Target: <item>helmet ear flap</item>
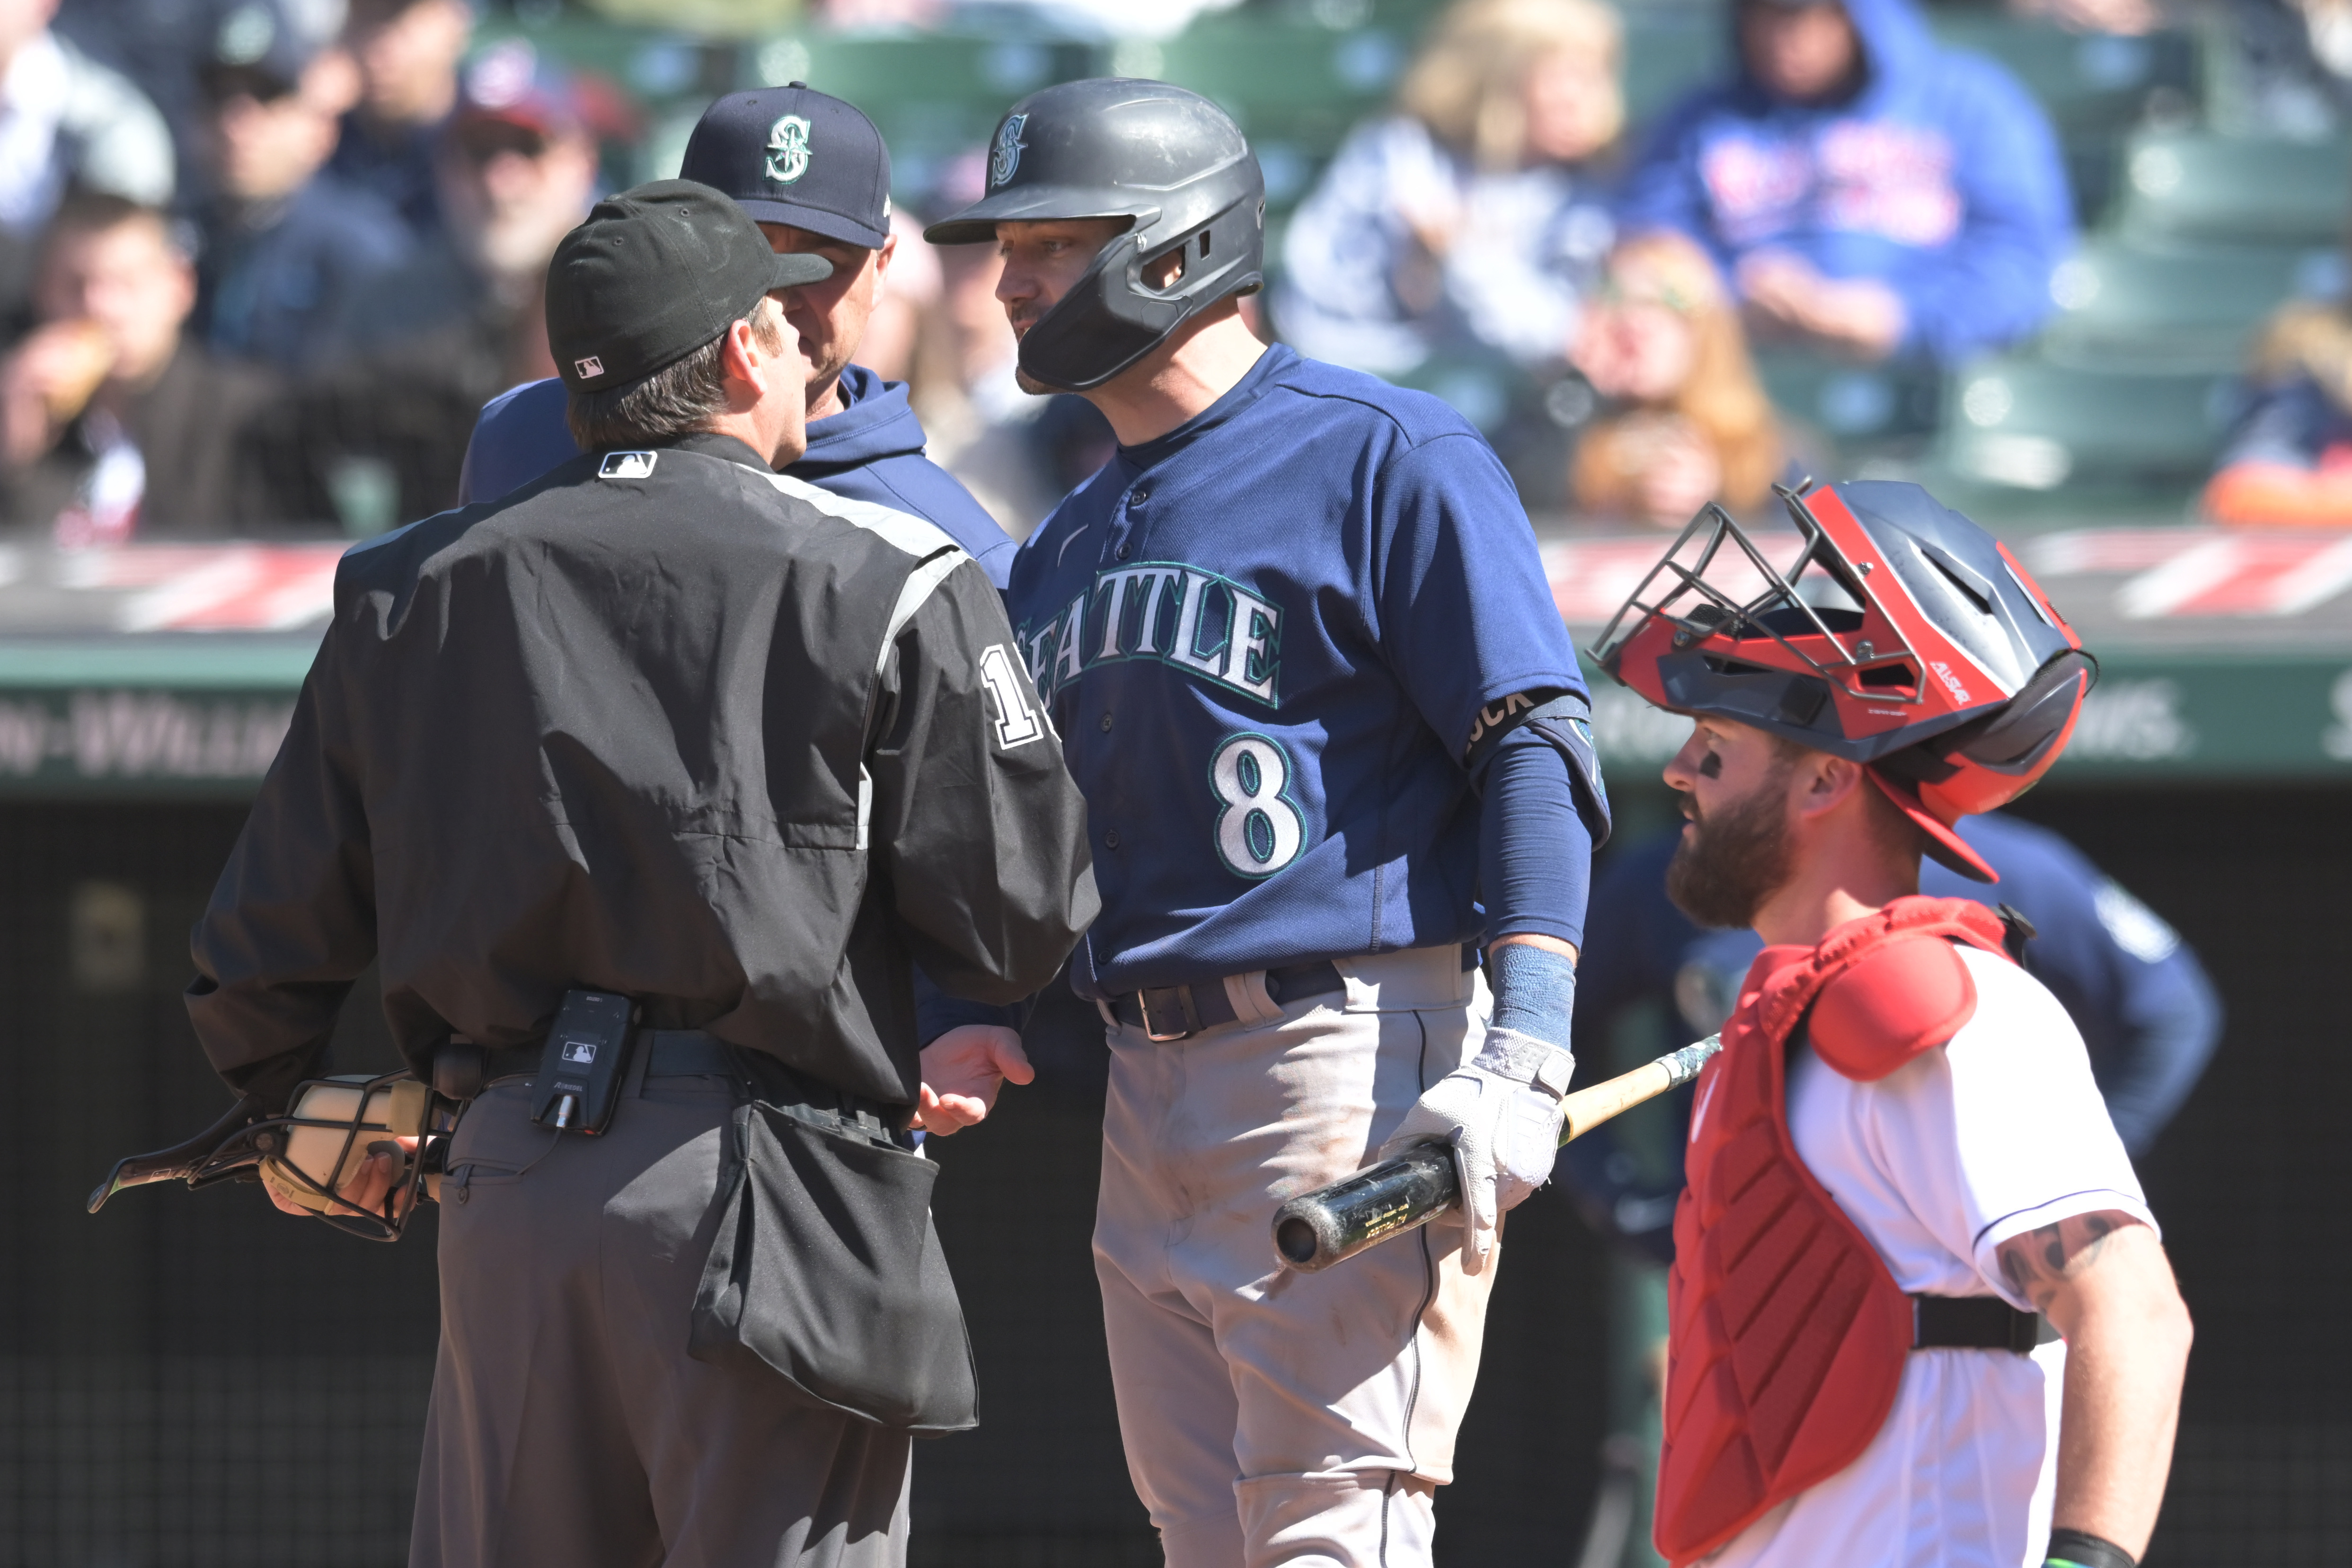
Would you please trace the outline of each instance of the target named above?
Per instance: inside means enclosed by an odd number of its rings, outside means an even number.
[[[1885,756],[1875,764],[1890,777],[1911,784],[1937,814],[1953,817],[1993,810],[2023,794],[2054,762],[2099,671],[2095,658],[2084,649],[2069,649],[2053,657],[2000,710],[1930,740]]]

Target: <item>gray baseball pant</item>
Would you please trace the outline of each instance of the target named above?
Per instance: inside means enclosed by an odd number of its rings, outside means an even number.
[[[721,1077],[645,1077],[642,1056],[607,1133],[593,1139],[532,1125],[528,1080],[509,1078],[488,1088],[463,1117],[442,1185],[439,1252],[442,1330],[409,1555],[414,1568],[900,1568],[906,1553],[910,1440],[687,1355],[689,1314],[717,1217],[712,1204],[731,1092]]]
[[[1185,1040],[1162,1044],[1114,1019],[1095,1252],[1126,1459],[1171,1568],[1429,1568],[1435,1487],[1452,1480],[1454,1438],[1475,1383],[1495,1260],[1478,1276],[1461,1270],[1462,1223],[1450,1215],[1318,1274],[1280,1268],[1270,1224],[1281,1202],[1353,1172],[1387,1139],[1423,1090],[1476,1053],[1489,1005],[1481,979],[1451,946],[1339,961],[1345,992],[1274,1004],[1259,973],[1228,981],[1241,1017]]]

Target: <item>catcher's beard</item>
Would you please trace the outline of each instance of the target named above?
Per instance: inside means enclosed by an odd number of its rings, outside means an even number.
[[[1713,929],[1749,927],[1761,903],[1788,881],[1792,857],[1786,818],[1786,781],[1790,765],[1776,766],[1750,793],[1701,816],[1695,796],[1686,802],[1695,827],[1684,837],[1666,872],[1666,889],[1671,901],[1696,924]]]

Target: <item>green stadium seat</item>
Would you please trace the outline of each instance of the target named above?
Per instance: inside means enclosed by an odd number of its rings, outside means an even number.
[[[1622,84],[1629,129],[1636,133],[1685,94],[1724,75],[1729,53],[1729,23],[1723,12],[1713,6],[1654,5],[1623,7],[1624,37]]]
[[[2132,139],[2114,221],[2115,233],[2139,243],[2326,247],[2340,240],[2352,210],[2352,147],[2341,141],[2303,142],[2228,137],[2201,131],[2147,131]]]
[[[2185,32],[2137,37],[2075,34],[2049,22],[2014,17],[1993,8],[1938,8],[1932,13],[1935,34],[1945,47],[1989,57],[2011,72],[2044,108],[2068,140],[2084,132],[2116,132],[2141,119],[2149,89],[2162,84],[2184,88],[2194,79],[2194,42]]]
[[[812,32],[774,37],[742,50],[739,88],[780,85],[794,79],[856,104],[876,121],[892,153],[894,182],[904,195],[925,191],[941,162],[982,146],[1012,103],[1043,85],[1098,73],[1097,53],[1087,46],[1019,39],[982,39],[945,34],[850,35]]]
[[[2228,371],[2239,366],[2252,335],[2273,310],[2292,297],[2330,295],[2341,287],[2345,268],[2337,249],[2198,246],[2151,249],[2112,238],[2095,238],[2056,269],[2050,289],[2058,311],[2040,340],[2041,357],[2063,363],[2098,367]]]
[[[1829,436],[1843,447],[1919,437],[1933,428],[1942,380],[1931,370],[1908,366],[1868,366],[1788,349],[1763,348],[1756,355],[1757,369],[1771,401],[1782,413]]]
[[[1232,113],[1257,152],[1267,180],[1269,207],[1279,214],[1303,198],[1321,166],[1357,122],[1386,107],[1406,66],[1419,29],[1376,24],[1338,29],[1311,20],[1239,11],[1204,15],[1176,37],[1154,42],[1129,40],[1108,49],[1106,68],[1118,74],[1154,77],[1202,93]]]
[[[1957,373],[1947,397],[1937,458],[1938,466],[1970,484],[2026,492],[2080,488],[2170,490],[2195,484],[2208,472],[2235,409],[2234,378],[2219,373],[2099,369],[2054,363],[2022,355],[1990,356]]]

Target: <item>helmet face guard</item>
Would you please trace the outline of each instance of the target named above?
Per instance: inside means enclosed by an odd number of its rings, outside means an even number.
[[[1084,391],[1111,380],[1157,347],[1187,320],[1222,299],[1262,287],[1263,195],[1246,191],[1241,199],[1202,224],[1169,237],[1166,224],[1137,227],[1113,238],[1068,292],[1036,321],[1022,337],[1018,355],[1020,367],[1039,382],[1066,390]],[[1168,289],[1155,291],[1145,283],[1145,273],[1171,255],[1181,255],[1184,272]]]
[[[405,1071],[376,1077],[354,1075],[307,1080],[298,1087],[289,1110],[271,1115],[248,1095],[211,1128],[174,1148],[121,1160],[91,1196],[88,1209],[95,1214],[114,1193],[131,1186],[179,1179],[194,1189],[230,1181],[261,1180],[274,1194],[306,1208],[337,1229],[374,1241],[397,1241],[425,1194],[456,1118],[456,1108]],[[398,1162],[396,1176],[379,1205],[361,1205],[349,1195],[373,1153],[388,1149]],[[404,1137],[418,1140],[413,1152],[399,1143]]]
[[[2096,663],[2006,547],[1913,484],[1861,481],[1780,494],[1800,536],[1795,559],[1779,568],[1727,513],[1712,504],[1689,524],[1604,629],[1592,655],[1613,677],[1660,708],[1726,718],[1868,766],[1880,787],[1930,836],[1932,855],[1964,874],[1990,880],[1993,874],[1949,828],[1958,816],[1991,810],[2025,792],[2060,755],[2096,673]]]

